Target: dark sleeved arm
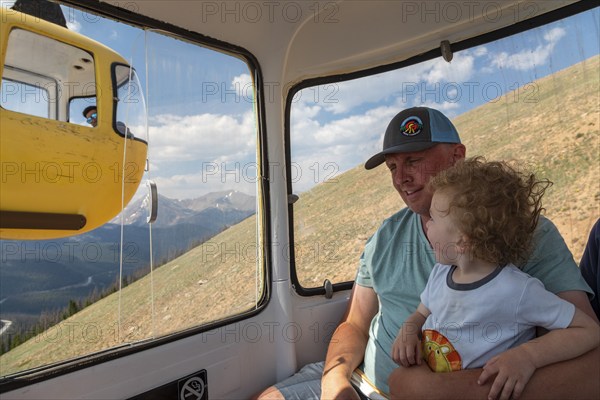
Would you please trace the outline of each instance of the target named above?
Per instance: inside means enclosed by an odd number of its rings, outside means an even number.
[[[600,304],[599,293],[598,291],[600,287],[600,219],[598,219],[590,232],[589,238],[580,263],[580,269],[583,277],[594,292],[594,296],[591,300],[592,307],[598,318],[600,319]]]

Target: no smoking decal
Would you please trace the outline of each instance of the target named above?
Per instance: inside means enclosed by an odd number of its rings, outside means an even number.
[[[187,377],[179,381],[178,380],[178,384],[179,400],[203,400],[207,399],[206,382],[206,372],[207,371],[203,370],[198,373],[190,377]]]

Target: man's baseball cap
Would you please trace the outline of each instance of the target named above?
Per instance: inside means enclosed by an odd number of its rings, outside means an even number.
[[[365,168],[368,170],[376,167],[384,162],[386,154],[409,152],[416,152],[428,149],[439,143],[461,143],[457,130],[449,119],[439,111],[426,107],[414,107],[402,111],[395,116],[389,124],[386,130],[383,143],[383,150],[370,158],[365,164]]]

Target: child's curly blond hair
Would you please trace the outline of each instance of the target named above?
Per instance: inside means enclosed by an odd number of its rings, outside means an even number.
[[[439,173],[429,181],[431,190],[447,192],[451,198],[447,212],[452,214],[459,230],[468,237],[469,250],[471,255],[480,259],[502,265],[509,263],[518,265],[528,258],[534,231],[540,214],[543,210],[541,200],[545,190],[553,183],[546,179],[538,181],[534,174],[520,172],[517,168],[504,161],[487,161],[481,156],[460,161],[454,166]]]

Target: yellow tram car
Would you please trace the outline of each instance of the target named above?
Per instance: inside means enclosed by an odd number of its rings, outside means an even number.
[[[117,215],[135,194],[145,169],[148,143],[145,138],[146,107],[140,84],[134,69],[123,57],[109,48],[69,29],[27,14],[2,8],[1,13],[1,51],[0,154],[1,173],[0,204],[0,239],[46,239],[64,237],[87,232],[102,225]],[[85,118],[84,112],[96,118]]]

